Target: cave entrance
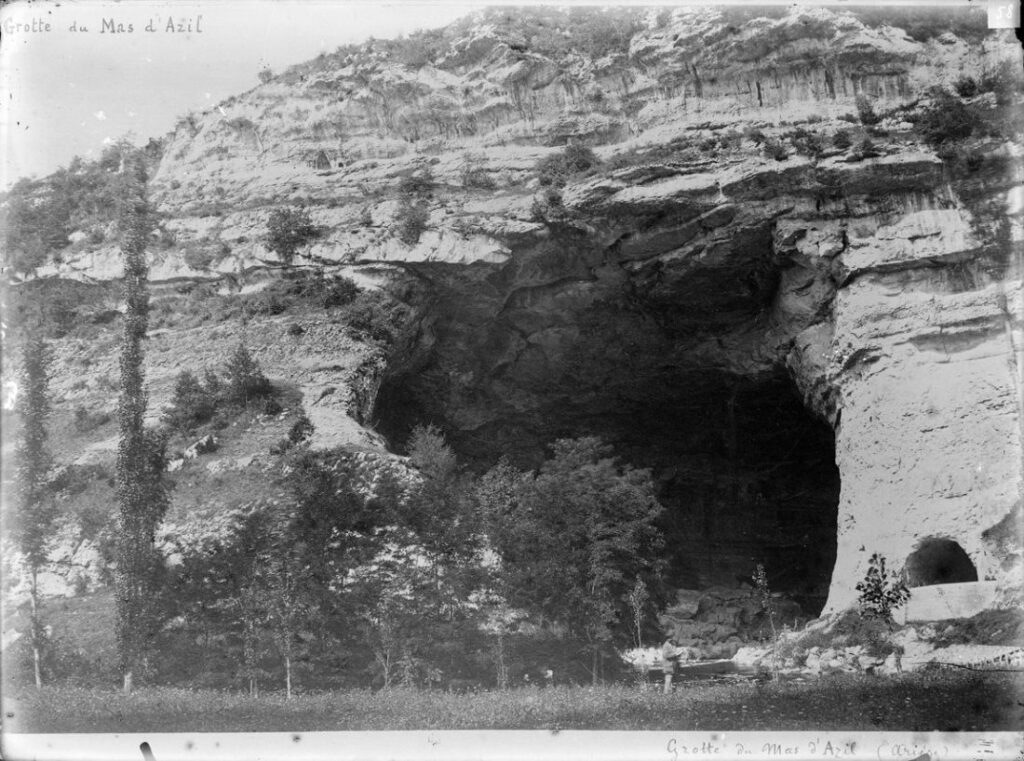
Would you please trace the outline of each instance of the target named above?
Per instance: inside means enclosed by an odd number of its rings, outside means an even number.
[[[689,367],[646,377],[644,384],[626,375],[620,385],[608,384],[591,394],[557,393],[553,383],[551,397],[534,396],[538,406],[527,415],[502,406],[504,389],[486,386],[472,402],[481,417],[491,421],[471,429],[459,424],[467,409],[436,403],[447,398],[425,372],[391,377],[382,385],[377,404],[378,427],[400,450],[413,423],[437,423],[462,460],[479,472],[506,456],[520,468],[536,468],[545,458],[549,444],[559,437],[597,436],[613,446],[616,456],[635,467],[650,469],[657,485],[657,497],[665,509],[661,522],[669,586],[698,590],[713,587],[749,588],[756,565],[764,565],[771,589],[797,602],[807,616],[817,616],[825,605],[835,561],[840,480],[836,460],[833,428],[808,410],[791,377],[783,370],[753,378],[716,370]]]
[[[918,548],[908,558],[905,565],[906,582],[909,587],[916,587],[978,581],[978,576],[976,568],[968,555],[958,543],[950,539],[938,538],[930,538],[921,542]]]
[[[825,604],[835,562],[840,479],[835,460],[835,438],[831,426],[808,411],[792,380],[783,371],[771,376],[752,379],[719,373],[691,379],[686,387],[692,398],[634,416],[647,436],[646,451],[636,442],[621,449],[635,464],[653,468],[661,483],[659,498],[666,509],[664,530],[669,562],[669,582],[676,587],[699,589],[717,586],[748,587],[758,563],[764,566],[771,590],[798,602],[806,616],[818,616]],[[667,431],[687,432],[672,437]]]

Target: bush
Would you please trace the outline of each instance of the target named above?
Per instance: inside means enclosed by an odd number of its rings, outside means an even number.
[[[315,238],[319,233],[318,229],[314,226],[308,212],[301,208],[296,209],[276,209],[271,213],[268,223],[266,243],[270,249],[279,255],[284,262],[290,264],[300,246]]]
[[[870,99],[866,96],[862,94],[857,96],[856,101],[856,105],[860,121],[863,125],[868,126],[876,124],[881,121],[881,117],[875,113]]]
[[[840,129],[834,134],[832,142],[834,147],[841,150],[847,150],[852,144],[851,137],[849,131],[845,129]]]
[[[400,302],[396,301],[381,291],[361,292],[353,302],[341,310],[341,317],[349,327],[376,340],[390,343],[395,340],[408,317],[408,309]]]
[[[356,298],[360,291],[357,285],[352,280],[339,275],[328,281],[323,281],[323,286],[321,294],[321,303],[324,308],[330,308],[344,306],[350,303]]]
[[[460,181],[464,188],[495,189],[496,183],[492,176],[485,170],[481,167],[481,158],[468,155],[464,157],[463,163],[460,168]]]
[[[398,187],[398,193],[403,198],[420,198],[429,197],[437,185],[432,172],[428,166],[405,176],[400,181]]]
[[[73,424],[77,433],[86,433],[110,422],[112,418],[111,414],[105,411],[95,412],[91,412],[84,407],[78,406],[74,412],[74,419]]]
[[[857,146],[856,153],[861,159],[866,158],[872,158],[880,155],[876,145],[869,138],[865,137]]]
[[[538,177],[541,185],[559,187],[564,186],[572,176],[589,170],[599,165],[600,161],[591,149],[584,145],[571,143],[560,153],[544,157],[537,165]]]
[[[785,161],[788,157],[788,153],[784,145],[779,141],[773,138],[769,138],[764,141],[762,150],[765,156],[773,159],[777,161]]]
[[[800,154],[816,158],[820,156],[824,148],[822,136],[818,133],[809,131],[801,127],[799,127],[787,135],[795,149]]]
[[[860,615],[866,618],[875,618],[887,621],[892,621],[892,612],[906,603],[910,596],[910,591],[895,572],[887,571],[884,557],[875,552],[870,558],[869,567],[864,579],[855,586],[859,593],[858,604]]]
[[[225,369],[225,381],[223,394],[224,398],[228,403],[240,406],[248,406],[252,401],[269,397],[273,394],[273,388],[269,381],[263,373],[257,361],[253,359],[251,355],[244,345],[239,344],[227,362]]]
[[[398,238],[404,243],[411,246],[418,243],[422,232],[426,230],[429,219],[429,211],[425,202],[420,200],[412,200],[408,198],[403,198],[396,213],[395,220]]]
[[[894,652],[902,652],[901,648],[892,642],[890,622],[879,618],[865,617],[853,611],[845,611],[832,626],[829,634],[825,636],[824,641],[814,642],[815,637],[801,638],[800,646],[807,648],[815,645],[836,648],[863,646],[869,656],[883,658]]]
[[[748,127],[743,130],[743,137],[750,140],[756,144],[754,145],[760,145],[765,142],[767,138],[763,131],[758,128]]]
[[[303,335],[305,333],[305,329],[297,323],[291,323],[287,330],[287,334],[291,336],[296,337]]]
[[[289,430],[288,439],[292,444],[298,444],[310,437],[314,431],[314,426],[307,416],[303,413],[295,422]]]
[[[186,265],[195,270],[207,270],[215,263],[218,257],[219,250],[217,246],[197,244],[190,244],[184,248],[182,258]]]
[[[959,96],[965,98],[970,98],[977,94],[979,89],[977,83],[973,77],[964,75],[957,79],[953,84],[954,89]]]
[[[993,69],[985,73],[978,84],[978,92],[993,92],[996,96],[997,103],[1002,106],[1008,105],[1015,102],[1024,88],[1024,79],[1021,75],[1020,64],[1010,60],[1004,60]]]
[[[165,411],[161,420],[171,429],[187,434],[212,419],[217,407],[219,388],[211,389],[203,385],[195,375],[189,371],[182,371],[176,378],[170,406]]]
[[[958,98],[948,93],[940,92],[935,94],[931,106],[917,117],[915,126],[926,142],[935,147],[945,142],[965,139],[971,135],[979,122],[977,115]]]

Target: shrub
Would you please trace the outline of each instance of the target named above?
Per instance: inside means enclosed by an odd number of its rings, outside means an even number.
[[[876,124],[881,120],[880,116],[876,114],[873,108],[871,100],[866,96],[862,94],[857,96],[856,101],[856,105],[860,121],[863,125],[868,126]]]
[[[265,68],[258,72],[258,78],[261,83],[266,84],[270,82],[273,79],[274,75],[271,69],[269,68]]]
[[[398,41],[398,49],[395,57],[404,65],[412,69],[418,69],[428,64],[435,58],[441,55],[445,47],[443,34],[442,30],[419,30],[410,35],[407,39]]]
[[[182,433],[189,433],[208,421],[213,417],[217,404],[217,395],[219,388],[212,390],[204,386],[194,374],[189,371],[182,371],[176,378],[170,406],[165,410],[162,419],[167,426]]]
[[[564,186],[572,176],[589,170],[599,165],[600,161],[590,148],[582,144],[571,143],[560,153],[551,155],[544,158],[537,164],[538,177],[541,185],[559,187]]]
[[[869,138],[865,137],[858,145],[856,151],[857,155],[861,158],[869,158],[876,157],[880,155],[876,145]]]
[[[95,412],[91,412],[84,407],[78,406],[74,412],[74,419],[73,424],[77,433],[86,433],[108,423],[112,418],[111,414],[105,411]]]
[[[310,437],[314,431],[314,426],[304,412],[293,424],[289,430],[288,439],[292,444],[298,444]]]
[[[467,188],[492,189],[496,188],[496,183],[492,176],[481,166],[481,159],[473,156],[466,155],[460,168],[460,179],[463,186]]]
[[[397,234],[400,240],[404,243],[411,246],[417,244],[423,231],[426,230],[429,217],[429,211],[425,202],[421,200],[413,200],[409,198],[403,198],[396,213],[395,219]]]
[[[762,150],[765,156],[773,159],[777,161],[785,161],[788,157],[788,153],[784,145],[779,141],[773,138],[769,138],[764,141]]]
[[[1024,87],[1024,78],[1022,78],[1019,63],[1009,60],[1004,60],[993,69],[984,73],[978,85],[978,92],[993,92],[996,96],[997,103],[1004,106],[1013,103]]]
[[[964,75],[957,79],[953,84],[954,89],[960,97],[969,98],[977,94],[979,89],[976,81],[970,76]]]
[[[274,210],[269,217],[266,242],[269,248],[280,256],[284,262],[290,264],[300,246],[315,238],[319,233],[318,229],[314,226],[308,212],[301,208],[296,209],[286,208]]]
[[[261,410],[264,415],[274,416],[279,414],[282,412],[283,408],[279,401],[274,396],[270,395],[264,397]]]
[[[321,297],[322,307],[327,308],[340,307],[350,303],[356,298],[360,291],[357,285],[350,279],[339,275],[328,281],[324,281]]]
[[[935,94],[931,106],[917,117],[915,126],[926,142],[935,147],[947,141],[955,141],[967,138],[972,134],[979,121],[977,115],[958,98],[948,93],[942,92]]]
[[[243,313],[248,316],[265,315],[277,315],[283,313],[292,305],[292,301],[276,290],[271,288],[266,288],[258,292],[244,297],[242,304]]]
[[[217,261],[218,248],[210,245],[192,244],[185,247],[182,258],[186,265],[195,270],[207,270]]]
[[[891,636],[891,625],[889,621],[874,617],[865,617],[853,611],[846,611],[838,618],[822,641],[814,642],[815,637],[801,638],[800,645],[807,648],[815,645],[830,647],[850,647],[863,646],[869,656],[883,658],[894,652],[902,653],[902,648],[893,642]]]
[[[429,197],[437,185],[432,172],[428,166],[405,176],[399,181],[398,190],[399,195],[404,198],[410,198],[414,197],[418,198]]]
[[[272,395],[273,388],[261,369],[258,362],[254,360],[249,352],[243,344],[239,344],[227,362],[225,369],[224,397],[227,402],[240,406],[247,406],[251,402],[258,399],[264,399]]]
[[[892,621],[892,612],[906,603],[910,596],[910,591],[896,573],[886,569],[885,558],[876,552],[870,558],[869,567],[864,579],[855,586],[859,593],[858,606],[861,616],[867,618],[877,618],[886,621]]]
[[[852,144],[852,143],[849,131],[845,129],[840,129],[834,134],[832,142],[834,147],[838,149],[845,150],[849,148]]]
[[[402,304],[392,299],[386,294],[380,291],[360,292],[355,300],[341,310],[341,318],[351,328],[366,335],[375,340],[387,342],[394,341],[408,317],[408,309]]]
[[[820,156],[823,150],[823,141],[822,136],[818,133],[809,131],[801,127],[796,128],[788,136],[796,151],[800,154],[816,158]]]
[[[765,142],[767,138],[763,131],[758,128],[748,127],[744,129],[743,134],[744,138],[748,139],[755,143],[755,145],[760,145]]]
[[[303,335],[305,333],[305,329],[297,323],[291,323],[287,330],[287,334],[291,336],[296,337]]]

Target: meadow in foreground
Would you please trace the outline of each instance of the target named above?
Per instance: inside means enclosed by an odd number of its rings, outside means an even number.
[[[629,685],[513,689],[466,694],[399,688],[377,691],[351,690],[298,695],[289,700],[273,694],[257,698],[230,692],[151,687],[127,696],[113,689],[66,687],[25,688],[7,695],[4,702],[4,730],[13,732],[262,731],[303,731],[465,729],[584,729],[696,731],[757,729],[806,730],[1009,731],[1024,725],[1024,675],[1018,673],[942,672],[885,677],[838,675],[805,682],[735,683],[694,682],[681,685],[673,695]]]

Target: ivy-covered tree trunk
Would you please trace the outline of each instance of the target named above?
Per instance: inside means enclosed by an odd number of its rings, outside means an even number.
[[[50,358],[49,350],[40,333],[27,336],[22,350],[23,358],[22,387],[18,405],[23,424],[16,454],[18,519],[16,529],[19,548],[25,557],[30,576],[30,605],[29,638],[33,653],[34,679],[37,688],[42,687],[41,652],[45,644],[45,629],[41,617],[38,589],[38,571],[46,559],[46,551],[54,514],[54,503],[47,493],[46,481],[50,458],[46,445],[46,420],[50,411],[48,389]]]
[[[162,438],[143,426],[147,402],[144,380],[142,341],[147,331],[149,302],[145,248],[152,224],[146,196],[146,170],[141,158],[128,153],[122,160],[119,222],[123,238],[125,318],[120,361],[121,394],[119,404],[119,442],[117,458],[117,493],[120,510],[116,579],[117,620],[116,631],[124,691],[131,692],[135,678],[143,669],[156,627],[159,574],[164,566],[155,545],[155,532],[167,509],[168,497],[163,475],[165,463]]]

